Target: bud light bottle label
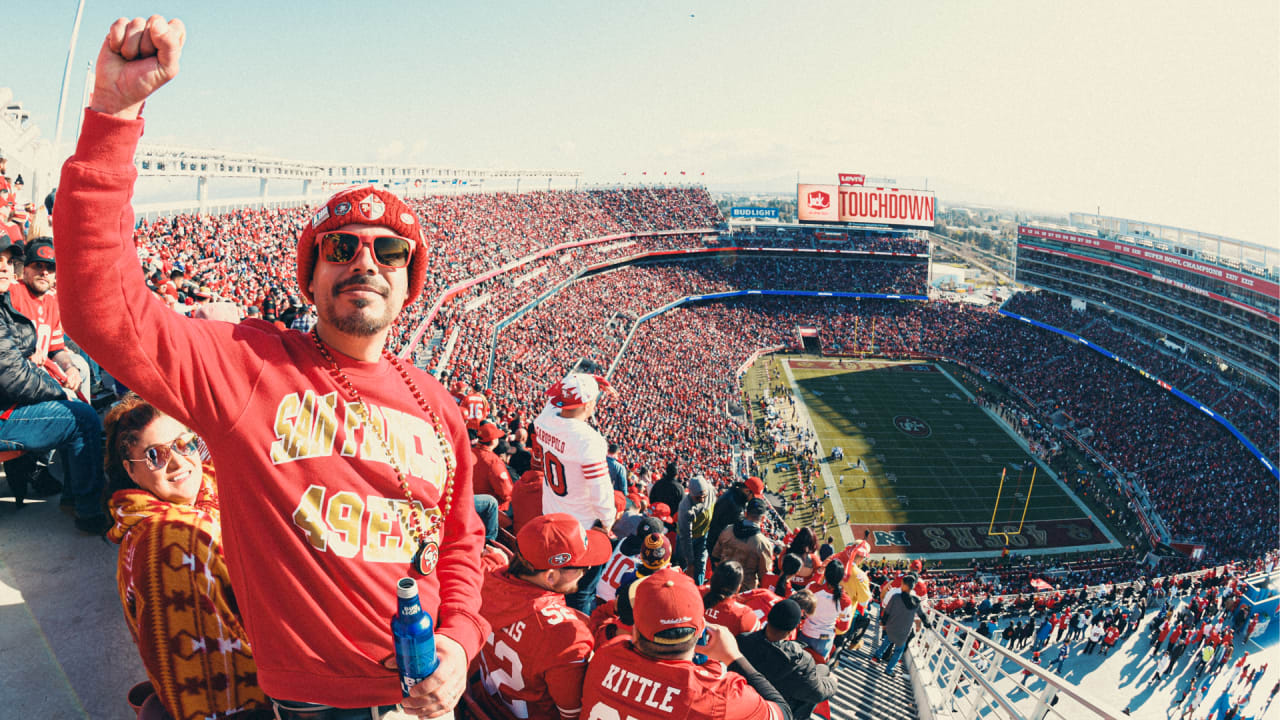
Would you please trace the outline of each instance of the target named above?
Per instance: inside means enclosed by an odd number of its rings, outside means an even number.
[[[415,579],[405,577],[397,581],[398,610],[391,623],[395,653],[400,675],[403,696],[408,697],[412,687],[431,675],[438,666],[434,636],[434,626],[432,617],[422,609]]]

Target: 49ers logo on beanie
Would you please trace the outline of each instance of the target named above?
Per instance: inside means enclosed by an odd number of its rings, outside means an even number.
[[[371,193],[359,202],[359,206],[361,213],[370,220],[376,220],[382,217],[385,211],[385,206],[381,199]]]
[[[314,212],[311,221],[305,225],[299,238],[296,255],[297,277],[301,292],[309,302],[314,302],[310,286],[316,260],[317,237],[323,233],[353,224],[382,226],[399,236],[409,239],[413,245],[413,254],[410,261],[407,294],[405,306],[412,304],[422,292],[426,273],[426,248],[421,226],[411,208],[398,196],[386,189],[357,186],[344,189],[336,193]]]

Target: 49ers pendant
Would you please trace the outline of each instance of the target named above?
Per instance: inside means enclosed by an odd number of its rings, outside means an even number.
[[[432,541],[421,544],[411,560],[411,569],[424,577],[430,575],[435,569],[438,563],[439,557],[439,551],[437,542]]]

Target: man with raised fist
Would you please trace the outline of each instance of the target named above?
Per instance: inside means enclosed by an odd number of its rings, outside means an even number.
[[[257,663],[257,683],[275,701],[277,718],[404,715],[439,717],[449,714],[465,689],[466,669],[490,630],[476,608],[481,586],[482,527],[473,507],[470,442],[456,404],[436,379],[394,357],[385,347],[393,319],[423,291],[429,250],[418,217],[397,195],[369,186],[342,190],[317,207],[299,235],[296,257],[297,291],[318,309],[316,325],[306,333],[258,320],[234,323],[188,318],[173,312],[148,292],[133,241],[134,217],[129,202],[136,174],[132,158],[143,129],[142,104],[177,75],[186,32],[182,22],[155,16],[114,22],[98,55],[93,99],[85,115],[76,152],[63,166],[54,225],[62,276],[59,298],[65,327],[110,373],[157,407],[202,436],[217,467],[224,543],[233,586]],[[423,609],[433,616],[439,668],[402,697],[389,626],[397,607],[396,582],[407,575],[416,579]]]

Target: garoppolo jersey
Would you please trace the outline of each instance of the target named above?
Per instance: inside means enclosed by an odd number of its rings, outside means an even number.
[[[535,421],[537,443],[540,447],[544,481],[542,510],[544,514],[560,512],[572,515],[588,530],[599,519],[606,532],[611,528],[616,516],[613,490],[607,466],[607,443],[601,435],[585,421],[561,418],[559,409],[548,403]]]

